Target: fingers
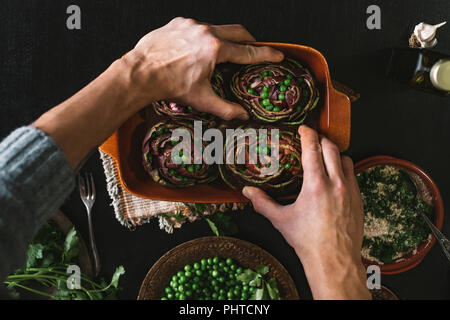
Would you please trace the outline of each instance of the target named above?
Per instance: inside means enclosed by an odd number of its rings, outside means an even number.
[[[301,137],[302,157],[302,164],[304,172],[304,180],[307,181],[314,178],[322,178],[326,177],[322,153],[322,149],[319,142],[318,136],[316,131],[304,125],[299,127],[299,133]]]
[[[272,221],[272,220],[277,214],[279,215],[283,207],[266,194],[265,192],[258,188],[252,187],[244,187],[243,191],[243,195],[249,199],[252,203],[255,210],[256,211],[264,216],[268,219]]]
[[[279,51],[272,48],[266,46],[258,47],[250,45],[244,44],[238,44],[226,41],[224,41],[219,51],[218,59],[218,63],[229,62],[240,64],[249,64],[262,62],[266,61],[271,62],[279,62],[284,59],[284,55]]]
[[[249,116],[246,110],[240,105],[221,98],[216,94],[215,94],[210,85],[205,85],[201,91],[196,97],[192,104],[196,109],[213,114],[225,120],[230,120],[236,118],[243,120],[248,120]]]
[[[227,40],[233,42],[255,41],[255,38],[241,25],[235,24],[230,25],[221,25],[211,26],[213,33],[218,37],[224,40]]]
[[[343,167],[342,169],[341,158],[340,153],[338,147],[331,141],[323,135],[320,139],[320,143],[322,148],[323,159],[325,166],[326,171],[331,180],[342,179],[344,178]]]
[[[352,188],[357,188],[358,191],[360,189],[359,188],[356,177],[354,171],[354,167],[353,162],[351,158],[347,156],[342,156],[341,160],[342,164],[343,172],[344,175],[346,180],[351,184]]]

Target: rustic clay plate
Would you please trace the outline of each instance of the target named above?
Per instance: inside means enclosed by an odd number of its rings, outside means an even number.
[[[355,170],[356,174],[360,173],[372,167],[382,165],[390,165],[398,168],[404,171],[413,179],[417,181],[421,181],[425,192],[429,192],[431,199],[431,203],[434,207],[434,224],[440,231],[443,225],[444,213],[443,201],[441,195],[437,186],[430,176],[425,171],[415,164],[408,161],[387,156],[373,156],[358,162],[355,166]],[[413,268],[421,262],[436,242],[436,238],[432,234],[431,241],[426,241],[419,246],[416,253],[408,256],[389,264],[380,265],[381,274],[396,274],[404,272]],[[363,262],[366,266],[371,265],[375,265],[378,263],[363,258]]]
[[[202,259],[217,256],[224,258],[231,258],[239,263],[244,269],[249,268],[254,269],[257,265],[262,264],[268,266],[270,270],[268,277],[276,277],[278,287],[282,300],[298,300],[299,296],[293,281],[286,269],[271,255],[261,248],[249,242],[234,238],[226,237],[203,237],[186,242],[169,251],[160,258],[153,266],[147,274],[141,286],[137,300],[160,300],[164,295],[164,289],[170,282],[172,276],[182,269],[187,264],[192,264]]]
[[[118,167],[120,182],[126,190],[135,196],[157,200],[191,202],[205,203],[248,202],[239,190],[232,190],[220,179],[213,183],[181,189],[169,189],[153,181],[144,170],[142,164],[141,144],[147,130],[150,126],[160,120],[150,107],[150,115],[146,115],[142,112],[134,116],[124,123],[121,128],[112,135],[105,143],[100,146],[100,150],[111,156],[116,162]],[[256,45],[267,45],[280,50],[288,56],[298,60],[306,66],[313,74],[317,82],[321,97],[318,108],[317,129],[336,143],[341,151],[347,150],[350,142],[350,100],[346,95],[336,90],[332,85],[327,63],[322,54],[313,48],[295,44],[269,43],[257,42]],[[226,88],[228,83],[223,84]]]

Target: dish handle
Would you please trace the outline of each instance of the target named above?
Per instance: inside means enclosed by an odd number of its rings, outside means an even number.
[[[320,131],[336,144],[341,152],[346,151],[349,147],[350,142],[351,114],[351,103],[349,97],[345,94],[337,90],[330,84],[329,97],[329,104],[328,112],[323,112],[320,117]]]

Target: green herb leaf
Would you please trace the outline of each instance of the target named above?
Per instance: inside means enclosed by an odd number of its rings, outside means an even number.
[[[256,279],[261,277],[259,274],[250,269],[247,269],[237,276],[237,280],[241,281],[245,284],[250,284],[250,282]]]
[[[72,262],[74,258],[78,256],[79,252],[79,239],[76,231],[74,227],[72,227],[72,228],[68,233],[65,239],[64,244],[64,248],[62,260],[63,263],[67,263]]]
[[[266,287],[271,300],[280,300],[280,294],[277,285],[276,279],[273,277],[268,281],[266,283]]]
[[[255,290],[255,291],[250,298],[250,300],[263,300],[264,298],[265,293],[263,288],[259,288]]]
[[[230,236],[234,235],[238,232],[238,228],[229,213],[218,212],[208,217],[204,217],[213,232],[217,236]]]
[[[26,267],[28,268],[36,266],[38,264],[38,260],[42,259],[43,257],[44,246],[40,243],[31,243],[28,248],[27,252],[27,256]]]
[[[263,276],[269,272],[269,267],[268,267],[264,265],[258,265],[255,267],[255,271],[258,273],[262,276]]]
[[[120,276],[124,274],[125,274],[125,270],[123,266],[122,265],[118,267],[117,267],[113,275],[110,285],[117,289],[118,288],[118,284]]]

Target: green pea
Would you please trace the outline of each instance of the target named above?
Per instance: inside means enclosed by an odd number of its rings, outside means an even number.
[[[225,265],[226,264],[222,261],[220,261],[218,265],[219,265],[220,268],[223,268]]]
[[[233,292],[231,291],[230,290],[227,294],[228,299],[230,299],[231,300],[234,296]]]
[[[185,265],[184,268],[185,271],[190,271],[191,270],[191,266],[189,265]]]
[[[268,92],[269,90],[269,88],[265,86],[263,87],[263,91]]]
[[[190,271],[186,271],[185,274],[186,277],[188,278],[192,276],[192,273]]]
[[[219,272],[217,270],[213,270],[212,272],[212,276],[216,278],[217,277],[219,276]]]
[[[200,276],[204,273],[200,270],[196,270],[195,273],[197,276]]]
[[[266,76],[267,78],[267,71],[263,71],[262,73],[261,71],[261,77],[265,78]]]
[[[256,93],[254,89],[250,88],[248,88],[247,92],[252,95],[256,95],[254,94]]]
[[[272,111],[275,112],[279,112],[280,110],[281,109],[277,106],[275,106]]]
[[[211,296],[212,296],[212,298],[216,300],[217,298],[218,300],[218,295],[215,291]]]
[[[260,96],[262,97],[260,98],[267,99],[269,95],[267,91],[262,91]]]
[[[286,77],[287,79],[291,79],[294,77],[290,74],[287,74]]]
[[[261,103],[262,103],[263,106],[267,106],[271,104],[269,99],[263,99]]]
[[[161,300],[168,300],[168,298],[164,297],[162,297]]]
[[[183,275],[184,276],[180,277],[178,282],[181,284],[182,284],[186,282],[186,277]]]
[[[246,292],[242,292],[241,296],[241,300],[247,300],[248,298],[248,294]]]
[[[291,84],[291,80],[289,79],[285,79],[283,83],[285,84],[283,85],[289,86]]]
[[[213,263],[215,264],[219,263],[220,260],[219,257],[218,258],[217,256],[213,258]]]
[[[200,265],[206,265],[207,264],[207,260],[205,259],[201,259],[200,263],[202,264]]]
[[[284,167],[286,168],[284,169],[290,169],[291,168],[291,164],[290,163],[286,163]]]
[[[279,88],[280,92],[286,92],[287,88],[284,84],[279,86],[281,87]]]
[[[285,100],[285,94],[280,93],[278,96],[278,100]]]
[[[230,267],[231,270],[234,271],[236,270],[237,266],[235,264],[231,264]]]
[[[184,286],[180,285],[179,284],[178,290],[179,292],[183,292],[184,290]]]
[[[186,293],[186,297],[188,297],[192,296],[192,291],[188,290],[189,291],[186,291],[185,295]]]
[[[266,106],[265,105],[265,109],[269,111],[273,110],[273,106],[274,105],[270,104]]]
[[[232,265],[233,264],[233,260],[231,258],[227,258],[225,262],[226,262],[227,265]]]
[[[242,273],[243,270],[242,267],[238,267],[236,271],[236,272],[238,275]]]
[[[194,269],[200,269],[200,264],[197,262],[193,264]]]
[[[172,292],[172,288],[171,287],[167,287],[166,286],[165,291],[167,294]]]
[[[187,297],[183,294],[180,294],[179,299],[180,300],[185,300],[186,298]]]
[[[167,296],[168,299],[170,300],[174,299],[174,294],[172,293],[168,293]]]

